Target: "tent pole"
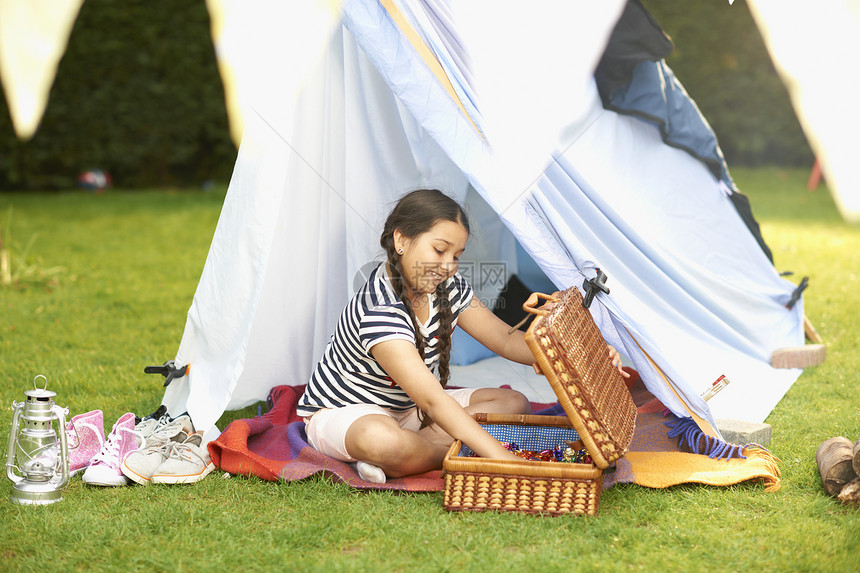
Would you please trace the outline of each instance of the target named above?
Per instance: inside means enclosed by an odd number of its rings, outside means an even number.
[[[812,342],[816,344],[823,344],[823,340],[816,330],[811,322],[805,314],[803,318],[804,324],[804,331],[807,338]]]
[[[665,374],[630,333],[628,329],[628,334],[646,358],[652,367],[659,375],[663,380],[667,387],[675,394],[690,416],[705,435],[717,438],[719,437],[717,433],[710,423],[692,411],[685,401],[678,393]]]

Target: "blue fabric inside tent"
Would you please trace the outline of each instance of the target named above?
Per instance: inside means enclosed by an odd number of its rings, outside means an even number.
[[[530,291],[550,294],[558,289],[539,266],[517,241],[516,246],[517,268],[517,277]],[[454,330],[452,341],[451,356],[451,364],[465,366],[496,355],[460,328]]]

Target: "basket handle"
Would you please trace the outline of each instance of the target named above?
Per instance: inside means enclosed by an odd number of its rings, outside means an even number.
[[[523,310],[534,315],[543,316],[547,314],[549,310],[543,310],[537,307],[540,297],[555,304],[560,300],[556,297],[542,293],[537,292],[533,292],[523,305]]]
[[[523,309],[527,314],[520,322],[513,326],[508,331],[508,335],[512,334],[518,330],[529,318],[529,314],[541,316],[548,314],[548,310],[542,310],[537,307],[540,297],[542,297],[548,301],[555,303],[559,301],[558,297],[537,292],[533,292],[523,305]]]

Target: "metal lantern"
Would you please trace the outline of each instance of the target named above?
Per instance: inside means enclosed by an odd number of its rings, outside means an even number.
[[[34,380],[34,390],[25,391],[26,401],[19,403],[13,401],[12,408],[14,412],[7,451],[6,466],[7,477],[14,483],[10,500],[14,503],[29,505],[46,505],[62,500],[62,491],[69,482],[69,471],[68,448],[65,418],[69,411],[54,403],[55,392],[47,390],[47,379],[40,374]],[[35,382],[41,377],[46,384],[40,389]],[[54,420],[59,424],[54,430]]]

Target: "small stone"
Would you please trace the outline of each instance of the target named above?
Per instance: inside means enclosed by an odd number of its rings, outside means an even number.
[[[770,443],[772,436],[772,425],[765,423],[756,423],[727,419],[716,419],[717,427],[726,442],[731,444],[743,446],[754,443],[765,446]]]
[[[771,366],[775,368],[787,369],[796,368],[805,368],[819,365],[825,362],[826,358],[826,346],[823,344],[811,344],[802,346],[778,349],[773,352],[771,358]]]

